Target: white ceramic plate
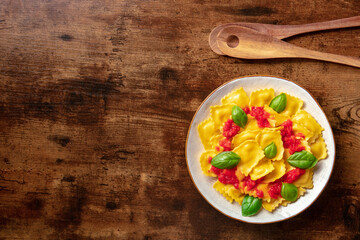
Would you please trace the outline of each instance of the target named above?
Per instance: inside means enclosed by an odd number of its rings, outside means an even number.
[[[335,157],[335,143],[331,127],[324,113],[319,105],[307,91],[293,82],[275,77],[255,76],[240,78],[226,83],[219,87],[206,98],[200,106],[194,116],[189,129],[186,144],[186,156],[189,173],[195,185],[203,197],[216,209],[229,217],[246,222],[259,224],[276,222],[288,219],[300,213],[310,206],[317,198],[321,194],[329,179],[334,165]],[[212,186],[216,179],[211,177],[206,176],[202,173],[199,160],[201,154],[204,150],[197,129],[198,124],[210,116],[210,106],[221,104],[221,98],[233,90],[242,87],[249,94],[255,90],[267,88],[273,88],[276,94],[284,92],[299,98],[303,100],[304,104],[303,108],[312,115],[325,130],[322,132],[328,151],[328,156],[326,159],[319,161],[315,168],[313,179],[314,183],[313,189],[308,189],[304,196],[300,197],[296,202],[290,204],[286,207],[280,206],[271,213],[262,208],[257,215],[249,217],[243,217],[241,213],[241,207],[237,202],[231,203],[228,201],[219,193]]]

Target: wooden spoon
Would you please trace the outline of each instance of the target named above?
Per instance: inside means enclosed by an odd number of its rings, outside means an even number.
[[[299,47],[283,41],[269,35],[260,33],[257,31],[241,26],[230,26],[224,28],[218,33],[217,40],[217,45],[221,52],[229,56],[240,58],[251,59],[287,58],[305,58],[314,59],[338,63],[358,67],[360,67],[360,58],[339,55],[320,52]]]
[[[216,40],[218,34],[223,28],[231,26],[241,26],[249,28],[257,31],[260,33],[267,34],[279,39],[283,39],[292,36],[304,33],[325,30],[332,29],[353,27],[360,26],[360,16],[355,16],[357,17],[353,17],[335,20],[323,22],[314,23],[299,25],[282,25],[264,24],[256,23],[240,22],[224,24],[214,28],[210,34],[209,39],[209,43],[212,50],[216,53],[220,55],[224,55],[217,46]]]

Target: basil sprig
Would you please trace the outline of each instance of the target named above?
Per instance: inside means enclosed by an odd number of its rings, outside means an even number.
[[[270,159],[275,157],[277,153],[277,148],[274,142],[273,142],[270,144],[266,147],[265,146],[264,152],[265,156]]]
[[[258,198],[248,195],[244,197],[242,204],[242,216],[250,216],[254,215],[261,209],[262,205],[262,200],[259,198]]]
[[[246,125],[248,120],[247,114],[238,106],[233,106],[232,111],[232,120],[239,126],[243,128],[245,128]]]
[[[304,169],[308,169],[312,168],[316,165],[318,161],[316,157],[311,153],[307,151],[303,150],[303,151],[292,154],[287,160],[290,165],[299,168]]]
[[[286,93],[283,93],[279,95],[272,99],[269,106],[270,107],[277,112],[280,113],[285,109],[287,102],[287,98],[285,94]]]
[[[298,195],[298,191],[297,187],[293,184],[287,183],[282,183],[281,191],[281,195],[284,199],[292,202],[296,200]]]
[[[215,167],[222,169],[231,169],[235,167],[239,162],[240,160],[240,156],[237,154],[233,152],[229,151],[225,151],[216,155],[211,161],[211,165],[212,165]]]

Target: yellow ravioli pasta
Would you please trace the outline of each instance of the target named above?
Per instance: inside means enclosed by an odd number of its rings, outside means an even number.
[[[241,144],[241,143],[246,141],[249,140],[255,140],[256,136],[260,133],[260,130],[256,129],[254,130],[248,130],[244,131],[239,134],[237,134],[234,138],[233,136],[232,143],[232,147],[234,148]]]
[[[283,144],[280,131],[276,129],[263,129],[256,137],[256,141],[258,142],[262,149],[264,149],[273,142],[275,143],[277,149],[277,153],[273,160],[281,160],[283,156],[284,150]]]
[[[210,138],[218,132],[219,132],[217,128],[215,128],[215,124],[212,118],[209,118],[205,120],[198,125],[198,132],[200,136],[200,139],[206,150],[211,149],[211,147]]]
[[[237,153],[240,156],[241,160],[238,165],[238,167],[242,172],[245,176],[248,176],[251,171],[258,163],[263,157],[264,159],[264,153],[263,151],[256,141],[252,140],[247,140],[234,149],[233,148],[233,152]]]
[[[233,187],[232,185],[228,184],[226,184],[226,185],[222,183],[217,180],[214,184],[213,187],[220,193],[229,201],[232,203],[234,199],[230,196],[227,192],[229,188]]]
[[[259,161],[259,162],[252,170],[249,174],[252,180],[256,180],[259,179],[268,174],[274,170],[274,168],[273,164],[272,164],[270,159],[265,158]]]
[[[305,147],[305,150],[311,152],[311,149],[307,141],[303,139],[300,139],[301,145]]]
[[[294,169],[296,168],[292,166],[287,162],[288,161],[284,159],[284,160],[285,165],[286,173]],[[286,150],[285,152],[287,152]],[[289,155],[290,157],[290,154]]]
[[[270,212],[271,212],[281,204],[284,200],[283,198],[280,198],[276,199],[271,199],[271,201],[269,202],[262,202],[262,204],[263,208]]]
[[[249,115],[248,116],[248,121],[245,127],[245,131],[252,130],[259,130],[258,124],[256,119],[253,117]]]
[[[223,105],[232,104],[236,105],[242,108],[249,106],[249,98],[243,88],[240,88],[231,92],[227,95],[221,99],[221,101]]]
[[[311,151],[315,157],[319,160],[324,159],[327,157],[327,150],[325,142],[323,138],[321,137],[319,137],[314,143],[310,145]]]
[[[267,105],[265,105],[264,108],[265,111],[268,112],[271,116],[269,121],[270,123],[270,120],[274,121],[273,125],[276,127],[279,126],[288,119],[288,116],[280,114],[275,111]]]
[[[278,161],[272,161],[272,162],[274,169],[273,171],[266,175],[263,181],[264,183],[268,183],[273,182],[278,179],[282,177],[285,173],[286,169],[285,164],[283,159],[282,159]]]
[[[303,110],[300,110],[293,116],[292,121],[307,128],[310,132],[314,133],[312,137],[309,139],[309,143],[313,143],[321,134],[321,133],[324,129],[321,126],[310,114]]]
[[[313,175],[313,168],[311,169],[306,169],[305,173],[302,175],[295,181],[293,183],[296,187],[311,188],[313,188],[313,179],[312,181]]]
[[[210,139],[209,143],[211,147],[211,149],[215,149],[215,147],[219,145],[219,141],[222,139],[224,139],[224,136],[220,134],[214,136],[213,135]]]
[[[214,122],[215,127],[218,128],[223,125],[224,122],[230,118],[232,111],[232,107],[235,105],[218,105],[214,106],[211,106],[210,114]]]
[[[216,156],[216,152],[214,150],[210,150],[210,151],[203,152],[201,156],[200,155],[200,160],[201,168],[203,172],[206,176],[216,177],[217,175],[212,172],[209,171],[211,167],[211,164],[209,162],[209,157],[213,157]]]
[[[295,122],[293,122],[293,132],[294,130],[295,134],[300,133],[304,134],[305,138],[306,142],[307,141],[314,136],[314,132],[312,132],[309,130],[304,126]]]
[[[284,115],[290,117],[292,116],[301,109],[303,105],[303,101],[298,98],[295,97],[287,94],[285,93],[287,99],[286,106],[283,112],[281,112],[281,115]]]
[[[241,171],[238,167],[235,173],[235,174],[237,177],[240,183],[245,177],[245,176]]]
[[[275,96],[274,89],[270,88],[271,89],[264,89],[252,92],[250,96],[250,106],[259,106],[263,107],[265,105],[269,105],[271,101],[274,97]]]
[[[239,203],[241,205],[243,200],[245,196],[244,192],[242,190],[238,189],[236,189],[233,185],[232,187],[227,189],[226,193],[235,201]]]

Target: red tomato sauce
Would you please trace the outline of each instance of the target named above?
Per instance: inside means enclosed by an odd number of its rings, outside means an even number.
[[[295,181],[302,175],[306,172],[304,169],[296,168],[292,170],[291,170],[285,174],[282,178],[282,181],[286,183],[293,183]]]
[[[217,176],[218,174],[218,179],[221,183],[226,184],[232,184],[237,190],[239,187],[239,181],[235,173],[237,169],[237,167],[236,167],[232,169],[220,169],[213,166],[212,165],[210,171],[214,172]]]
[[[221,140],[220,139],[219,144],[222,148],[223,146],[224,151],[231,151],[231,141],[228,139],[226,138]]]
[[[300,140],[296,138],[296,136],[304,138],[305,137],[302,133],[295,135],[292,128],[292,122],[289,118],[289,120],[287,120],[283,123],[280,125],[284,127],[283,128],[281,131],[281,134],[284,148],[288,148],[289,149],[289,153],[292,154],[296,152],[301,152],[299,151],[305,150],[305,147],[301,145],[301,141]]]
[[[234,137],[240,130],[240,126],[236,125],[234,121],[232,119],[228,119],[225,123],[223,127],[223,136],[227,138],[228,139]]]
[[[281,181],[276,181],[274,182],[269,184],[269,188],[268,192],[271,198],[276,199],[280,196],[282,183]]]
[[[277,199],[281,194],[282,181],[283,182],[288,183],[292,183],[298,179],[299,177],[305,173],[305,171],[304,169],[296,168],[292,170],[291,170],[288,172],[281,178],[272,183],[269,184],[269,188],[268,192],[271,198]]]
[[[270,116],[270,114],[264,110],[264,107],[251,107],[251,109],[247,107],[243,109],[245,113],[250,115],[254,117],[257,121],[257,123],[260,128],[271,127],[270,123],[269,123],[268,119]]]
[[[262,182],[263,178],[261,178],[257,180],[252,180],[250,176],[246,176],[248,177],[244,177],[244,179],[242,181],[242,187],[247,189],[249,191],[255,188],[258,184]]]
[[[210,171],[216,174],[216,175],[220,175],[222,173],[223,169],[220,169],[213,166],[211,166]]]
[[[264,197],[264,195],[263,191],[256,188],[255,190],[256,192],[257,197],[262,198]]]
[[[249,191],[254,190],[255,190],[257,197],[262,198],[264,197],[264,195],[263,191],[256,188],[258,185],[259,184],[262,182],[263,178],[261,178],[257,180],[252,180],[250,176],[246,176],[248,177],[243,177],[245,178],[241,181],[241,185],[242,189],[245,189]]]

